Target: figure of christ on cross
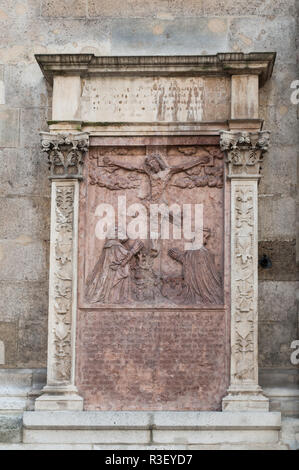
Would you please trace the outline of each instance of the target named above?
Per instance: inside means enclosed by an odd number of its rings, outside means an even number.
[[[143,199],[148,212],[150,214],[150,204],[159,204],[163,203],[169,205],[165,199],[164,193],[173,175],[193,168],[199,165],[206,165],[210,163],[211,159],[211,155],[206,149],[202,149],[197,157],[187,162],[186,161],[176,165],[168,165],[158,151],[146,156],[142,164],[136,165],[123,161],[112,159],[106,156],[103,160],[104,165],[109,167],[113,170],[122,169],[147,175],[149,179],[149,194]],[[158,220],[152,220],[149,229],[149,245],[147,248],[147,257],[156,256],[162,250],[163,240],[157,234],[157,238],[150,237],[152,233],[159,234],[159,227]],[[182,213],[180,221],[175,220],[172,214],[168,214],[169,220],[172,224],[178,224],[182,227]],[[160,258],[159,276],[162,276],[162,258]]]
[[[131,164],[124,161],[116,161],[106,156],[103,160],[104,164],[112,168],[119,169],[124,169],[129,171],[133,171],[147,175],[150,183],[150,190],[148,195],[144,199],[151,203],[156,203],[165,202],[163,199],[164,192],[173,175],[190,169],[200,165],[209,164],[211,157],[210,153],[205,150],[202,150],[199,156],[196,160],[192,159],[192,161],[179,163],[181,164],[171,166],[166,163],[158,153],[154,153],[145,157],[144,161],[140,166]]]

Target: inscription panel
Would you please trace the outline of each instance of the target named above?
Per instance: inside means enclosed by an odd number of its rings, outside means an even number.
[[[84,398],[85,410],[221,410],[221,398],[225,395],[229,383],[228,376],[228,366],[225,353],[226,331],[224,311],[183,312],[179,311],[118,311],[108,312],[94,310],[79,312],[77,346],[79,350],[77,368],[77,385],[80,393]]]
[[[103,77],[82,79],[82,91],[80,104],[82,120],[92,122],[138,122],[142,123],[151,122],[183,122],[187,123],[214,120],[221,120],[230,118],[230,77],[224,77],[133,77],[125,76],[119,77],[111,76]]]

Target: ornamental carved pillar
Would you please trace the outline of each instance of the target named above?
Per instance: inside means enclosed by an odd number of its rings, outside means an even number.
[[[84,133],[68,134],[60,134],[42,133],[42,149],[48,156],[52,189],[51,204],[50,266],[49,283],[48,341],[47,384],[44,388],[42,395],[35,401],[35,410],[83,410],[83,400],[78,394],[75,384],[75,342],[77,299],[78,205],[79,193],[79,181],[82,177],[82,167],[88,147],[88,134]]]
[[[260,169],[263,153],[267,150],[269,143],[269,132],[238,132],[222,131],[220,137],[220,145],[227,155],[228,177],[231,181],[231,368],[230,387],[222,402],[223,411],[269,410],[269,403],[258,384],[258,182],[261,176]]]

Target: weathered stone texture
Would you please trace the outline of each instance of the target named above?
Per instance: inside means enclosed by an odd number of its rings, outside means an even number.
[[[45,210],[45,198],[50,196],[50,187],[48,177],[48,162],[41,150],[39,145],[35,147],[12,149],[6,148],[0,151],[0,177],[1,181],[0,190],[0,197],[10,197],[9,201],[13,202],[13,196],[26,196],[35,201],[35,207],[42,206]],[[46,209],[42,215],[45,224],[49,227],[49,213]],[[47,240],[49,236],[49,231],[47,228]]]
[[[284,61],[279,61],[281,62],[276,62],[272,73],[271,80],[267,81],[261,89],[260,87],[260,94],[259,99],[261,107],[268,106],[286,106],[287,108],[292,107],[290,100],[290,87],[285,85],[290,83],[297,78],[297,63],[288,63]],[[267,126],[271,126],[272,124],[270,121]]]
[[[6,322],[0,321],[0,339],[4,344],[4,359],[3,363],[1,367],[15,367],[17,364],[17,350],[18,346],[17,335],[17,324],[14,322]]]
[[[22,415],[8,414],[0,414],[0,442],[5,443],[17,443],[21,442]]]
[[[88,15],[91,17],[95,16],[98,17],[104,16],[113,17],[118,16],[123,18],[134,17],[150,17],[171,18],[171,16],[209,16],[213,15],[226,16],[233,16],[248,15],[259,16],[282,15],[293,15],[295,10],[295,1],[281,0],[277,2],[270,1],[257,0],[250,2],[243,0],[236,1],[234,0],[211,0],[207,1],[201,0],[154,0],[150,2],[146,2],[141,0],[130,0],[126,2],[119,0],[113,3],[106,0],[88,0]]]
[[[0,110],[0,147],[17,147],[19,142],[19,109],[15,109],[4,106],[1,105]]]
[[[34,62],[28,64],[20,63],[16,65],[6,65],[3,77],[5,85],[5,93],[7,102],[9,106],[22,107],[44,107],[51,106],[51,88],[42,78],[39,70]]]
[[[287,368],[285,367],[297,369],[296,365],[292,365],[290,358],[292,351],[290,347],[291,343],[297,338],[297,323],[295,315],[289,313],[287,321],[267,322],[260,322],[259,327],[259,363],[260,367]]]
[[[262,164],[262,171],[263,177],[260,182],[259,189],[260,195],[286,194],[294,198],[296,193],[297,179],[296,169],[297,159],[297,148],[293,145],[286,145],[284,146],[273,144],[270,148]]]
[[[36,146],[40,144],[40,132],[47,130],[47,121],[51,116],[51,112],[49,108],[41,108],[24,108],[21,110],[20,127],[20,147],[31,147]]]
[[[112,33],[112,51],[126,55],[130,54],[161,54],[163,50],[169,54],[212,54],[216,52],[224,52],[229,49],[228,40],[228,21],[226,18],[214,20],[218,22],[212,28],[210,25],[211,20],[206,18],[176,18],[172,21],[166,20],[158,20],[140,19],[129,19],[125,22],[121,20],[114,20],[112,24],[111,35]],[[186,43],[188,47],[186,52]]]
[[[48,253],[48,243],[41,241],[32,241],[31,243],[25,244],[16,239],[17,240],[0,240],[0,281],[41,281],[47,279]]]
[[[299,139],[297,131],[298,124],[297,117],[297,111],[296,106],[291,104],[291,102],[286,101],[284,105],[278,106],[280,105],[260,106],[260,114],[261,118],[270,123],[270,129],[273,135],[271,142],[273,146],[288,146],[291,142],[294,146],[298,145]],[[291,94],[291,88],[290,90],[290,96]]]
[[[121,0],[117,0],[113,3],[108,0],[88,0],[88,17],[109,17],[113,18],[118,17],[122,18],[155,17],[163,19],[171,19],[173,15],[177,16],[185,13],[186,14],[189,9],[184,7],[184,3],[190,4],[190,1],[185,2],[182,0],[152,0],[149,2],[142,0],[129,0],[125,2]],[[201,6],[201,0],[197,3]]]
[[[34,64],[38,67],[33,54],[42,53],[66,53],[66,51],[75,53],[86,52],[86,47],[91,52],[107,55],[110,51],[110,40],[111,22],[102,19],[92,20],[69,18],[30,18],[26,21],[12,22],[7,30],[7,22],[0,20],[0,62],[11,65],[30,64]]]
[[[259,382],[263,388],[266,387],[270,387],[283,389],[288,388],[297,391],[299,387],[299,375],[295,367],[291,368],[293,369],[287,368],[282,369],[274,368],[260,368],[259,372],[260,380]]]
[[[203,111],[203,121],[211,121],[225,118],[226,116],[230,117],[230,103],[231,87],[231,83],[229,79],[206,77],[205,82],[203,97],[204,102]]]
[[[273,240],[277,239],[288,240],[292,240],[296,235],[296,206],[294,197],[277,194],[272,194],[268,195],[260,195],[259,200],[259,240]]]
[[[245,0],[211,0],[203,2],[203,10],[204,14],[213,14],[235,16],[247,16],[251,15],[256,16],[264,16],[279,15],[284,16],[293,15],[295,11],[295,0],[281,0],[273,2],[272,0],[255,0],[249,2]],[[187,2],[195,5],[199,2],[195,0],[187,1]]]
[[[18,332],[18,352],[17,361],[18,367],[27,367],[37,368],[42,366],[46,366],[47,358],[47,337],[48,327],[47,306],[45,305],[38,310],[26,311],[20,318]],[[47,296],[43,303],[46,304]],[[38,299],[40,304],[42,302]]]
[[[41,11],[41,15],[45,17],[77,17],[81,18],[86,16],[87,2],[86,0],[42,0]]]
[[[13,19],[16,20],[23,21],[30,17],[35,17],[33,18],[39,17],[40,13],[40,6],[41,0],[21,0],[17,2],[14,0],[4,0],[6,1],[1,3],[0,12],[0,18],[9,22]]]
[[[273,241],[261,241],[259,244],[259,259],[260,261],[265,254],[270,260],[273,265],[266,268],[259,265],[259,280],[286,281],[292,281],[299,280],[299,273],[298,266],[296,263],[296,240],[285,241],[275,240]]]
[[[50,198],[22,197],[5,197],[0,199],[0,238],[3,239],[12,240],[17,244],[21,246],[30,246],[36,240],[49,240],[49,219],[48,215],[50,210]]]
[[[173,77],[170,81],[168,77],[108,77],[85,78],[82,82],[82,88],[70,77],[70,83],[66,84],[65,77],[55,79],[55,94],[53,100],[53,120],[59,120],[59,116],[71,116],[70,119],[78,119],[78,114],[83,121],[100,122],[156,122],[191,122],[223,120],[230,118],[230,77]],[[73,91],[73,99],[74,103],[73,110],[67,103],[69,98],[65,91],[65,87]],[[111,100],[115,103],[111,114]]]
[[[85,398],[85,408],[95,410],[136,410],[140,409],[171,410],[220,410],[221,400],[226,391],[228,374],[222,372],[229,367],[226,361],[225,316],[223,312],[212,311],[208,312],[155,312],[151,311],[127,312],[85,311],[79,311],[77,347],[78,366],[76,382],[80,393]]]
[[[272,282],[259,281],[259,318],[261,322],[282,322],[287,321],[291,317],[295,317],[297,312],[296,295],[296,291],[299,286],[299,282],[282,282],[270,281]]]
[[[4,321],[16,321],[24,315],[35,315],[39,318],[47,314],[48,300],[48,293],[47,295],[48,284],[47,280],[43,282],[35,281],[37,282],[15,281],[0,281],[0,305],[1,319]]]
[[[277,51],[277,63],[296,63],[296,48],[295,44],[296,24],[296,19],[291,16],[284,17],[280,16],[276,17],[270,15],[269,17],[253,18],[232,18],[229,31],[229,43],[231,50],[238,51],[249,52],[253,50],[264,51]]]

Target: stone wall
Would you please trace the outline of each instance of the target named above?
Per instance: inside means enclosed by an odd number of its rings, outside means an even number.
[[[212,54],[230,51],[278,51],[272,79],[261,90],[261,116],[265,121],[265,129],[271,130],[272,147],[265,160],[259,198],[260,255],[267,254],[272,262],[272,269],[260,269],[260,344],[259,349],[262,385],[272,387],[289,385],[295,388],[296,368],[290,361],[290,342],[299,338],[297,301],[298,277],[295,260],[296,242],[296,191],[297,175],[296,164],[298,140],[298,109],[290,100],[290,83],[299,77],[296,61],[296,0],[219,1],[187,0],[130,0],[126,1],[88,0],[0,0],[0,162],[0,339],[5,343],[6,357],[5,364],[0,367],[19,368],[41,368],[46,366],[48,266],[50,195],[47,164],[39,146],[39,132],[47,129],[46,121],[50,118],[51,90],[45,81],[34,57],[35,53],[76,53],[91,52],[98,55],[179,54]]]

